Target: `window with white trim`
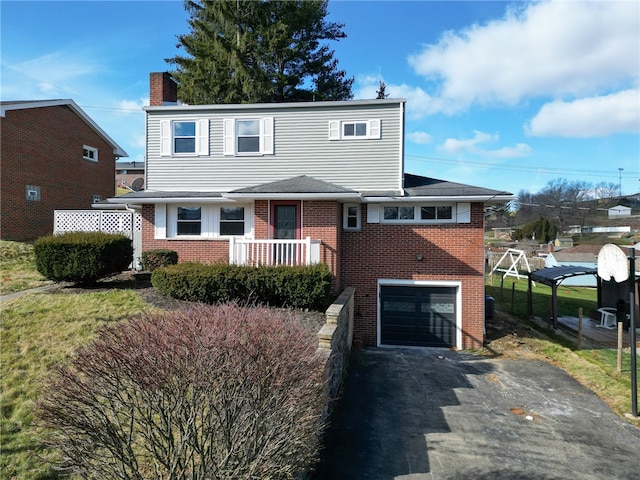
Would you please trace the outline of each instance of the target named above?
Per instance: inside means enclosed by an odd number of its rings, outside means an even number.
[[[389,204],[377,206],[373,204],[368,206],[368,222],[371,223],[426,224],[449,223],[470,223],[470,203],[457,203],[447,204],[443,203],[441,204]],[[375,216],[375,211],[379,211],[379,217]]]
[[[179,236],[199,236],[202,231],[202,211],[201,207],[177,207],[177,223],[176,234]]]
[[[224,151],[224,155],[266,155],[274,153],[274,121],[273,117],[262,117],[260,118],[228,118],[223,120]]]
[[[26,200],[33,201],[40,201],[41,199],[41,189],[39,186],[27,185],[25,187],[25,196]]]
[[[169,238],[192,239],[197,240],[223,238],[231,236],[253,236],[253,228],[252,206],[246,205],[184,204],[180,205],[170,204],[157,204],[155,220],[155,238]]]
[[[160,151],[161,156],[209,156],[209,119],[186,119],[184,120],[162,120],[160,123],[161,136]]]
[[[196,121],[174,121],[172,125],[173,131],[173,153],[196,153]]]
[[[219,234],[223,236],[244,235],[245,229],[244,207],[220,207]]]
[[[356,231],[361,229],[361,204],[344,204],[343,209],[343,226],[344,230]]]
[[[95,195],[92,195],[92,203],[100,203],[98,202],[102,201],[102,196],[97,194],[93,194]]]
[[[98,149],[87,145],[83,145],[83,159],[91,161],[98,162]]]
[[[329,140],[335,140],[364,139],[381,139],[381,119],[369,119],[367,120],[357,120],[329,121]]]
[[[451,220],[453,217],[453,209],[451,205],[440,205],[438,206],[422,206],[420,209],[420,220]]]

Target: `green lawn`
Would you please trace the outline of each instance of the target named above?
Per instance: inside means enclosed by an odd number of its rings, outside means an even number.
[[[149,308],[135,291],[111,290],[112,291],[81,294],[31,294],[3,303],[0,307],[0,339],[2,347],[0,354],[1,367],[0,420],[0,471],[5,479],[37,480],[58,478],[41,457],[47,458],[49,454],[43,450],[33,423],[33,408],[43,381],[54,364],[63,360],[88,341],[103,326],[124,320],[142,312]]]
[[[0,241],[0,260],[2,267],[1,272],[0,295],[5,295],[11,293],[41,286],[46,284],[46,280],[38,273],[35,267],[35,257],[33,251],[33,245],[26,243],[4,241]]]

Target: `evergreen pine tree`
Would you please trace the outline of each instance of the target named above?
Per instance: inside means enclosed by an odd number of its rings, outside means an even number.
[[[243,0],[187,0],[184,4],[190,15],[191,33],[178,36],[179,46],[187,55],[166,59],[177,68],[172,74],[178,83],[179,99],[189,104],[282,102],[319,100],[344,100],[352,98],[353,78],[347,78],[346,73],[338,68],[338,62],[326,41],[346,38],[342,24],[326,21],[328,0],[261,1]]]

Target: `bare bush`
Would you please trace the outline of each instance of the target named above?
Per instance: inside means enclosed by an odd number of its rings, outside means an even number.
[[[317,357],[315,340],[286,311],[225,305],[216,307],[204,307],[146,316],[104,331],[88,346],[80,350],[68,365],[57,368],[39,404],[39,417],[48,434],[49,444],[62,452],[61,467],[86,478],[105,479],[291,479],[315,462],[317,453],[323,395],[321,359]]]

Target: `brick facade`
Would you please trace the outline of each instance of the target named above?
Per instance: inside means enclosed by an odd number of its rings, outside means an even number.
[[[482,346],[484,335],[484,287],[483,206],[480,202],[472,204],[471,223],[432,225],[391,225],[366,223],[366,205],[362,206],[362,230],[355,232],[342,230],[342,203],[331,201],[303,201],[302,206],[302,236],[322,240],[321,259],[331,267],[335,277],[333,288],[334,295],[347,286],[356,288],[355,301],[354,341],[358,345],[377,345],[377,279],[392,279],[450,281],[461,282],[463,341],[462,348],[477,348]],[[145,205],[143,209],[143,249],[167,248],[178,251],[180,261],[198,261],[206,263],[228,259],[228,242],[224,240],[196,241],[164,240],[154,239],[154,205]],[[268,201],[255,201],[254,210],[255,238],[268,238],[269,212]],[[417,253],[423,253],[422,262],[416,259]]]
[[[99,195],[104,200],[114,195],[115,162],[114,146],[108,144],[103,137],[97,134],[80,116],[67,105],[58,105],[39,108],[8,110],[5,117],[0,119],[2,163],[0,168],[1,184],[0,237],[5,240],[30,241],[53,232],[54,210],[69,209],[86,209],[91,207],[93,195]],[[83,145],[87,145],[98,149],[98,162],[83,160]],[[26,200],[25,185],[40,186],[40,200]]]
[[[369,224],[363,220],[361,232],[342,232],[342,285],[356,288],[354,342],[363,345],[375,345],[377,340],[377,279],[394,279],[448,281],[458,281],[462,283],[463,348],[481,347],[484,339],[484,287],[483,204],[472,204],[471,224],[445,224],[433,226]],[[366,219],[366,205],[363,205],[362,219]],[[416,259],[418,253],[422,254],[422,261]]]

